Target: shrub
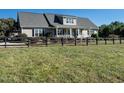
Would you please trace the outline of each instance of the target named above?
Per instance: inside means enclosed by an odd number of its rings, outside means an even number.
[[[40,37],[32,37],[28,38],[30,41],[30,43],[34,44],[38,42],[40,39]]]
[[[98,38],[98,35],[96,34],[92,34],[91,37],[96,38]]]
[[[17,37],[26,38],[27,38],[27,35],[24,33],[20,34],[18,34]]]
[[[23,33],[21,34],[16,35],[13,39],[15,41],[26,41],[27,39],[27,35]]]

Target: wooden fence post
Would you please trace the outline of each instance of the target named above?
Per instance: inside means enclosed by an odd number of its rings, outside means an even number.
[[[75,38],[75,47],[77,44],[76,39],[76,35]]]
[[[86,44],[88,47],[88,36],[86,39]]]
[[[107,43],[107,38],[104,38],[105,42],[105,46]]]
[[[122,39],[120,35],[120,44],[122,44]]]
[[[113,44],[115,44],[115,40],[113,36]]]
[[[45,39],[46,43],[46,46],[48,46],[48,39],[46,34],[46,41]]]
[[[83,41],[81,36],[81,45],[83,45]]]
[[[29,49],[30,44],[30,40],[28,38],[28,45],[27,43],[28,47]]]
[[[5,44],[5,48],[6,48],[7,38],[5,36],[4,40]]]
[[[98,38],[96,36],[96,45],[98,45]]]
[[[64,40],[62,36],[61,40],[61,44],[63,47],[64,43]]]

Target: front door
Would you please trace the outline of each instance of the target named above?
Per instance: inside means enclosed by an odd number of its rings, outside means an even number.
[[[77,30],[76,29],[72,29],[72,35],[73,37],[77,36]]]

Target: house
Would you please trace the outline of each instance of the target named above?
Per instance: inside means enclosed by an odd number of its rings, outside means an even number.
[[[44,35],[48,34],[53,37],[65,37],[74,38],[72,37],[77,36],[77,38],[82,38],[91,37],[91,35],[97,33],[98,31],[98,27],[92,22],[87,18],[83,18],[75,16],[69,15],[52,14],[41,14],[37,13],[23,12],[19,12],[17,16],[17,21],[18,19],[19,26],[21,33],[23,33],[27,34],[28,37],[33,37],[46,36]]]

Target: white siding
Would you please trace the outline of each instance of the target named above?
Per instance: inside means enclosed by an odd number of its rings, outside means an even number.
[[[88,30],[80,30],[80,33],[78,34],[78,38],[83,38],[90,37],[88,34]]]
[[[89,37],[88,32],[88,30],[82,30],[82,37],[84,38]]]
[[[22,33],[25,33],[28,37],[32,37],[32,29],[30,29],[22,28]]]

